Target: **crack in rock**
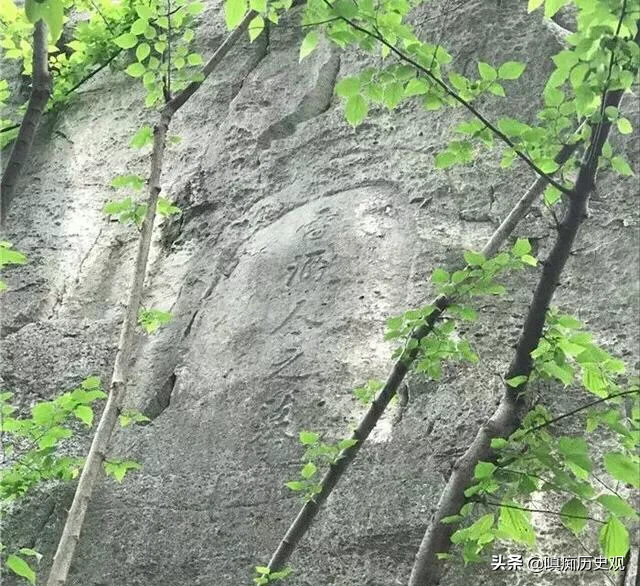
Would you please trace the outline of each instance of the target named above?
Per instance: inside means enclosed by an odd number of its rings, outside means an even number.
[[[171,397],[176,384],[177,378],[175,372],[172,372],[161,387],[159,387],[157,391],[143,410],[146,416],[153,420],[160,416],[169,406],[171,401]]]

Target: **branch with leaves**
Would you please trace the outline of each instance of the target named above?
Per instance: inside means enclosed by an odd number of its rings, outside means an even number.
[[[527,407],[525,388],[533,369],[532,353],[538,346],[542,337],[546,315],[580,227],[586,217],[589,197],[595,186],[595,180],[600,158],[613,123],[605,118],[591,124],[591,140],[570,198],[569,205],[562,221],[559,226],[556,242],[544,265],[544,269],[533,296],[516,349],[515,355],[505,379],[519,381],[513,386],[507,384],[501,401],[495,412],[480,429],[475,439],[467,450],[455,463],[452,475],[444,489],[418,551],[409,582],[409,586],[434,586],[439,583],[443,567],[443,555],[449,551],[456,523],[443,524],[443,519],[456,516],[465,504],[465,492],[473,481],[475,469],[479,462],[491,460],[493,456],[491,442],[493,438],[507,438],[520,426]],[[620,90],[609,92],[606,79],[602,107],[618,108],[624,92]]]
[[[352,462],[391,402],[418,355],[417,346],[405,352],[395,364],[389,376],[351,436],[354,443],[341,451],[340,456],[330,467],[319,484],[313,499],[305,503],[287,531],[268,564],[273,571],[283,567],[310,526],[322,506]],[[516,227],[529,211],[530,207],[541,195],[547,184],[544,178],[538,177],[512,209],[479,253],[488,259],[494,256]],[[432,333],[437,320],[455,300],[451,297],[441,294],[429,304],[436,309],[411,333],[411,338],[418,344]],[[560,166],[570,159],[576,148],[576,143],[564,146],[556,161]]]
[[[110,439],[115,428],[124,401],[134,334],[141,302],[156,209],[161,188],[161,173],[168,129],[174,115],[200,87],[202,80],[191,83],[181,92],[165,104],[160,113],[160,118],[153,131],[153,144],[146,211],[141,228],[133,278],[113,370],[108,399],[90,448],[57,549],[46,586],[64,586],[80,535],[90,499],[107,452]],[[207,78],[221,62],[243,33],[250,21],[248,16],[225,40],[205,65],[203,79]]]

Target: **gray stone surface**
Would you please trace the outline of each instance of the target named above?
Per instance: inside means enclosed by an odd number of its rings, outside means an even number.
[[[301,34],[296,20],[288,19],[271,31],[269,45],[241,43],[180,112],[171,131],[184,139],[168,153],[162,185],[184,210],[182,218],[161,224],[154,240],[145,304],[173,311],[175,321],[151,338],[140,335],[127,402],[154,416],[151,424],[118,432],[113,451],[139,460],[144,467],[120,485],[104,479],[93,496],[69,586],[237,586],[250,583],[252,565],[268,559],[300,505],[282,485],[298,471],[297,431],[310,428],[341,438],[361,413],[350,391],[369,378],[385,378],[391,347],[382,341],[384,319],[432,298],[428,276],[436,266],[452,265],[466,248],[479,248],[493,231],[492,214],[502,218],[533,178],[523,166],[501,172],[494,156],[446,172],[434,170],[433,157],[465,114],[461,110],[431,113],[409,103],[393,113],[377,109],[356,132],[347,126],[332,88],[336,80],[364,66],[363,57],[324,45],[300,65],[297,58]],[[43,127],[21,192],[10,215],[10,240],[30,257],[28,266],[6,272],[11,291],[3,297],[2,380],[24,403],[55,395],[95,372],[108,381],[136,244],[136,231],[105,220],[101,212],[112,176],[125,172],[147,173],[148,155],[125,146],[140,123],[154,121],[151,111],[141,115],[141,94],[135,81],[107,73],[89,83],[75,103]],[[290,562],[298,571],[289,581],[293,586],[393,586],[407,583],[413,557],[451,466],[499,399],[500,382],[538,275],[534,270],[509,278],[510,294],[486,303],[469,334],[482,358],[481,364],[449,367],[441,383],[412,382],[414,398],[399,428],[385,417]],[[555,302],[584,320],[602,343],[638,367],[638,212],[636,183],[602,172],[601,185]],[[507,113],[531,120],[556,47],[550,32],[519,3],[474,1],[428,3],[413,18],[426,38],[440,38],[470,75],[476,58],[497,63],[514,58],[529,63],[522,80],[508,84],[508,100],[487,100],[480,105],[489,116]],[[43,571],[50,561],[73,491],[69,486],[30,498],[6,532],[44,552]],[[515,576],[473,567],[448,574],[444,584],[577,584],[576,575]],[[543,258],[554,234],[551,218],[536,207],[516,233],[532,239]],[[219,5],[209,5],[201,20],[202,51],[209,54],[225,37]],[[582,552],[553,522],[540,546],[563,556]],[[575,404],[577,393],[553,389],[553,398],[562,405]],[[638,141],[626,145],[627,155],[638,165]],[[601,575],[584,576],[581,584],[603,584]]]

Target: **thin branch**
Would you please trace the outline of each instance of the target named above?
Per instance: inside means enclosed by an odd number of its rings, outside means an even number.
[[[67,578],[92,494],[106,455],[111,437],[124,401],[138,313],[141,303],[158,198],[161,188],[162,167],[168,129],[173,117],[178,110],[195,92],[202,83],[190,85],[162,108],[159,122],[155,125],[150,174],[148,185],[147,211],[142,225],[132,282],[114,364],[108,399],[89,450],[54,558],[46,586],[64,586]],[[226,39],[204,67],[204,79],[209,76],[248,26],[250,19],[248,15]]]
[[[30,154],[34,138],[40,121],[52,90],[51,78],[48,66],[48,34],[47,27],[43,20],[39,20],[35,25],[33,35],[32,88],[26,111],[17,138],[13,145],[9,159],[0,183],[0,229],[4,228],[10,205],[14,197],[16,188],[24,166]]]
[[[108,66],[122,53],[123,49],[120,48],[113,54],[104,62],[99,66],[84,77],[79,80],[75,85],[65,92],[65,97],[69,95],[75,91],[84,84]],[[4,129],[0,131],[1,133]]]
[[[269,562],[269,567],[273,572],[282,568],[289,558],[302,538],[310,527],[316,515],[343,475],[374,428],[392,399],[396,394],[411,365],[417,356],[417,350],[409,350],[395,364],[383,388],[372,403],[351,438],[358,441],[355,445],[343,451],[338,461],[329,468],[321,482],[321,490],[312,500],[305,503],[288,529]],[[496,230],[480,252],[488,258],[496,254],[502,244],[510,235],[518,223],[528,212],[531,205],[542,193],[547,184],[544,178],[538,177]],[[412,334],[413,339],[420,340],[430,334],[437,320],[452,302],[451,298],[441,295],[431,302],[436,309]],[[577,147],[576,143],[564,146],[555,160],[560,165],[567,163]]]
[[[498,465],[499,469],[503,471],[523,476],[534,478],[539,480],[543,482],[549,486],[554,488],[557,492],[565,492],[568,494],[574,495],[573,492],[565,488],[563,488],[551,481],[542,476],[531,473],[513,469],[505,466]]]
[[[551,510],[525,507],[497,502],[486,499],[479,498],[477,499],[469,499],[473,502],[476,502],[490,506],[494,506],[502,508],[506,508],[530,512],[536,513],[540,513],[563,517],[587,520],[593,521],[601,524],[605,524],[605,522],[599,519],[589,516],[575,515]]]
[[[105,25],[111,34],[115,36],[115,33],[111,26],[111,25],[102,12],[99,7],[94,0],[90,0],[90,2],[93,7],[99,15],[103,21]]]
[[[616,398],[632,394],[640,394],[640,389],[633,389],[609,395],[576,408],[559,416],[532,427],[525,429],[523,433],[528,434],[543,428],[554,424],[564,419],[572,416],[591,407]]]
[[[610,487],[595,474],[594,474],[592,470],[591,475],[603,488],[604,488],[609,491],[622,500],[624,500],[624,498],[614,489]]]
[[[318,26],[330,23],[339,20],[341,20],[341,17],[334,17],[326,20],[312,23],[302,24],[302,28],[317,26]]]

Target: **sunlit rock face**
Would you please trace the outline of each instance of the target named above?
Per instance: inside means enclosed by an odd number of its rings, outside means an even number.
[[[369,379],[385,379],[393,346],[382,340],[385,318],[429,301],[434,294],[428,277],[436,266],[453,267],[465,249],[479,249],[533,178],[523,166],[504,172],[493,154],[469,167],[437,172],[432,161],[466,115],[461,109],[430,113],[410,102],[393,112],[375,110],[355,132],[346,124],[334,90],[335,81],[368,65],[364,56],[323,45],[299,65],[299,12],[270,31],[269,43],[242,41],[178,114],[170,131],[183,139],[169,149],[162,179],[163,193],[183,209],[183,214],[156,227],[144,304],[173,312],[173,322],[152,336],[139,335],[126,402],[153,417],[150,424],[118,431],[112,453],[136,459],[144,466],[120,484],[103,479],[94,494],[70,578],[70,586],[237,586],[250,583],[254,564],[267,561],[301,504],[283,485],[299,473],[298,431],[311,428],[331,439],[345,437],[364,410],[352,399],[352,390]],[[135,254],[137,231],[107,220],[102,213],[113,175],[148,172],[148,152],[128,149],[128,140],[142,124],[155,122],[136,82],[122,74],[103,73],[85,86],[71,106],[44,124],[9,219],[9,239],[31,259],[29,265],[6,272],[11,291],[3,297],[1,373],[5,388],[15,392],[23,406],[73,387],[90,373],[109,379]],[[296,572],[287,582],[297,586],[383,586],[406,585],[415,553],[453,463],[497,403],[505,370],[540,270],[507,277],[508,295],[480,302],[480,319],[464,331],[480,355],[480,364],[448,365],[440,382],[411,377],[411,401],[401,423],[395,425],[393,404],[290,561]],[[633,183],[605,173],[554,302],[578,316],[607,348],[636,367],[638,330],[638,212]],[[517,2],[430,2],[414,14],[423,38],[443,42],[463,73],[474,76],[477,59],[497,64],[514,59],[528,63],[524,77],[507,85],[507,96],[477,103],[489,118],[507,114],[532,122],[558,45],[553,34]],[[44,552],[39,580],[44,580],[74,490],[70,486],[35,494],[8,523],[4,535]],[[602,585],[600,573],[531,575],[496,572],[486,565],[448,572],[442,584]],[[531,239],[543,259],[556,235],[552,219],[537,205],[516,232]],[[225,36],[220,5],[209,3],[198,28],[202,54],[210,54]],[[554,522],[546,521],[540,550],[557,556],[583,553]],[[578,392],[549,390],[559,412],[580,400]],[[627,158],[638,163],[638,142],[627,145]]]

